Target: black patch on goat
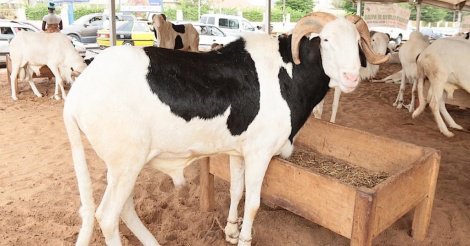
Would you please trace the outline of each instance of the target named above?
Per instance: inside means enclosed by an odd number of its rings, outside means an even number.
[[[94,59],[94,57],[90,57],[92,58],[84,59],[84,62],[87,64],[85,65],[90,65],[91,63]]]
[[[254,62],[250,55],[245,49],[245,43],[244,39],[238,39],[215,52],[197,53],[149,47],[143,48],[150,59],[148,70],[147,79],[152,92],[157,95],[159,99],[170,107],[171,112],[187,121],[197,117],[204,119],[210,119],[223,114],[230,106],[230,114],[227,120],[227,126],[232,135],[239,135],[245,131],[259,112],[260,106],[260,86]]]
[[[185,26],[183,25],[178,25],[172,24],[172,27],[175,32],[181,33],[185,33]]]
[[[174,41],[175,44],[174,49],[176,50],[184,48],[182,39],[178,34],[175,39],[175,43]]]
[[[156,40],[158,37],[157,33],[156,28],[153,28],[153,32],[155,37]]]
[[[325,96],[329,88],[328,84],[330,79],[323,70],[320,51],[320,39],[317,37],[310,40],[304,37],[300,42],[299,51],[301,62],[299,65],[294,65],[292,73],[293,77],[291,78],[285,69],[281,68],[278,75],[282,97],[286,100],[291,112],[291,124],[292,128],[289,140],[293,143],[293,138],[304,124],[310,115],[313,109]],[[293,63],[291,49],[291,37],[279,37],[279,51],[284,62],[289,62]]]

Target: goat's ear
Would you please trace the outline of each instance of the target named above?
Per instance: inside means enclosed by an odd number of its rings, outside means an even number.
[[[387,47],[385,55],[390,54],[391,54],[391,50],[392,49],[388,48]]]
[[[360,45],[358,43],[359,50],[359,54],[361,65],[362,67],[366,67],[367,65],[367,61],[364,53]]]

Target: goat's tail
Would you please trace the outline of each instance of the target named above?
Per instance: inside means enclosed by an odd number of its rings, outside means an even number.
[[[81,202],[80,212],[82,219],[82,226],[79,233],[76,245],[88,245],[90,241],[93,232],[94,222],[95,205],[93,197],[93,192],[91,179],[86,160],[84,148],[81,139],[79,126],[78,125],[76,119],[70,109],[70,103],[65,102],[63,116],[65,125],[71,146],[73,161],[77,179]]]

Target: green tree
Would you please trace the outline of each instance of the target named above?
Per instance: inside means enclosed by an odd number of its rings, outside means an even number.
[[[442,8],[435,7],[427,5],[422,5],[421,10],[421,20],[425,22],[436,22],[444,20],[446,18],[448,10],[446,10]],[[416,20],[416,7],[412,5],[408,5],[411,10],[410,20]]]
[[[285,0],[286,9],[289,9],[296,12],[300,12],[305,14],[311,12],[314,6],[312,0]],[[282,9],[283,5],[283,0],[279,0],[275,2],[275,7]]]

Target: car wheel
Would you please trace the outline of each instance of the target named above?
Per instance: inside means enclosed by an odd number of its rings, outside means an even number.
[[[71,38],[73,42],[74,41],[81,42],[81,40],[79,36],[75,34],[68,34],[67,36]]]
[[[124,40],[123,45],[128,46],[133,46],[134,45],[132,41],[125,41]]]
[[[401,44],[402,40],[402,36],[400,33],[397,38],[395,40],[396,45],[397,45]]]

